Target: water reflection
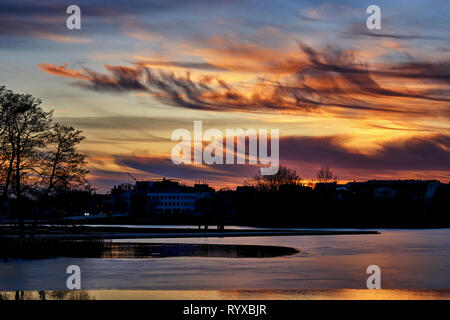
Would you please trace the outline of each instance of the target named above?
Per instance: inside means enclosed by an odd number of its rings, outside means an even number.
[[[0,292],[0,300],[450,300],[450,290],[446,289],[419,290],[409,289],[374,290],[362,289],[341,289],[339,290],[65,290],[43,291],[20,291]]]
[[[93,292],[86,290],[51,290],[29,291],[25,291],[19,290],[17,291],[0,291],[0,300],[95,300]]]
[[[427,230],[384,230],[378,235],[288,236],[279,237],[273,236],[231,238],[205,238],[127,239],[113,240],[112,244],[166,244],[235,245],[275,246],[295,248],[301,251],[297,254],[266,259],[250,258],[233,258],[186,256],[170,258],[136,258],[136,254],[125,253],[119,250],[116,255],[128,256],[132,259],[109,259],[64,257],[36,260],[28,260],[18,259],[0,263],[0,291],[54,289],[66,289],[67,276],[65,272],[68,265],[77,264],[82,270],[82,285],[84,289],[165,290],[239,290],[254,289],[269,290],[270,296],[285,295],[274,290],[346,289],[366,289],[367,266],[376,264],[382,269],[382,289],[450,289],[450,229],[431,229]],[[402,297],[414,296],[418,291],[378,291],[377,295],[393,292],[394,296],[402,293]],[[357,291],[339,291],[341,295],[345,293],[350,299],[354,292],[358,298],[362,295]],[[442,291],[421,291],[423,295],[435,294]],[[237,295],[246,296],[245,291],[233,291]],[[118,290],[117,299],[127,293]],[[175,291],[174,296],[182,295],[184,291]],[[376,294],[363,291],[362,294]],[[160,295],[167,291],[158,291]],[[146,296],[152,293],[145,291]]]
[[[111,249],[103,253],[102,258],[154,258],[177,257],[214,257],[237,258],[263,258],[276,257],[295,254],[300,251],[292,248],[279,246],[251,245],[233,245],[211,244],[168,243],[151,243],[147,244],[139,243],[116,243],[111,245]]]

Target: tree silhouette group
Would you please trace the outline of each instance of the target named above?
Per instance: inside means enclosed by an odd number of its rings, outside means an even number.
[[[77,147],[84,138],[81,131],[75,129],[71,126],[53,122],[53,111],[46,112],[40,106],[42,101],[28,94],[18,94],[0,85],[0,172],[1,210],[8,211],[17,218],[23,235],[24,217],[30,214],[30,206],[26,204],[33,201],[39,203],[39,206],[35,206],[35,216],[37,220],[40,211],[45,210],[51,198],[73,190],[86,190],[91,188],[86,179],[86,156],[77,151]]]

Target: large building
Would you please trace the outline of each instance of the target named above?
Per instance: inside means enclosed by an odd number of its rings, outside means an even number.
[[[114,186],[111,192],[111,202],[112,210],[116,212],[127,213],[131,211],[132,200],[135,190],[135,186],[132,184],[126,183],[128,184],[122,184],[118,186]]]
[[[120,208],[126,212],[134,211],[157,214],[165,214],[169,215],[178,214],[187,214],[191,215],[199,213],[197,206],[199,200],[206,197],[210,197],[214,193],[214,189],[210,188],[207,184],[202,183],[198,183],[193,186],[189,186],[183,185],[176,181],[164,178],[146,181],[137,181],[133,188],[116,187],[111,191],[113,206],[115,208]]]

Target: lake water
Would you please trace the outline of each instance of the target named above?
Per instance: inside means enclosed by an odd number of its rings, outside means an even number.
[[[327,290],[63,290],[29,291],[0,291],[0,300],[450,300],[450,290],[446,289],[383,289],[379,290],[357,289],[329,289]]]
[[[269,258],[235,258],[213,257],[177,257],[142,259],[56,258],[30,261],[24,260],[0,261],[0,290],[53,290],[66,289],[66,268],[70,265],[78,265],[81,269],[81,289],[166,290],[256,290],[298,290],[321,289],[365,289],[368,275],[365,269],[370,265],[378,265],[381,269],[381,285],[383,289],[450,289],[450,229],[416,230],[382,230],[380,235],[341,235],[219,238],[147,239],[114,240],[116,242],[149,243],[170,243],[248,245],[266,245],[291,247],[300,250],[298,254]]]

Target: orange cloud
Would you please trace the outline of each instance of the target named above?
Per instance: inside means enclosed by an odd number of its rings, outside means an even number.
[[[70,36],[66,36],[58,34],[48,32],[40,31],[36,31],[32,33],[32,35],[37,37],[43,39],[54,42],[69,43],[88,43],[92,42],[92,40],[84,38]]]
[[[88,80],[92,79],[92,78],[84,73],[84,71],[80,70],[75,70],[69,69],[67,68],[68,64],[61,65],[61,66],[50,64],[45,63],[41,63],[40,65],[39,63],[39,68],[43,71],[49,74],[58,76],[71,78],[78,79]]]

